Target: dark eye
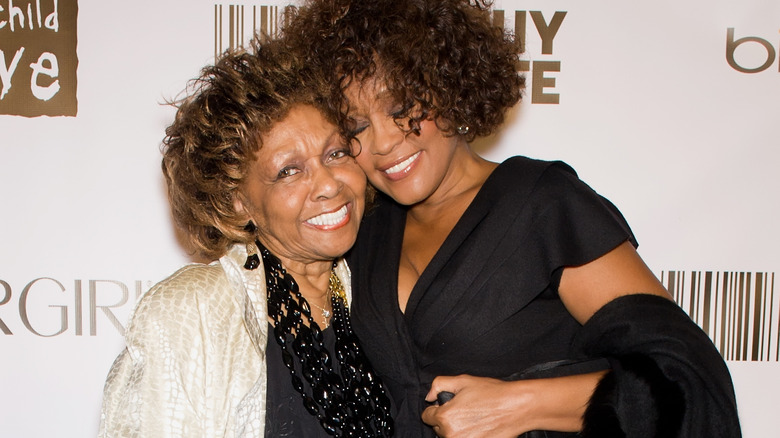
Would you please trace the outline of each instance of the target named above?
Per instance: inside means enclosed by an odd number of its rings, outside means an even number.
[[[388,117],[392,119],[399,128],[405,132],[412,132],[415,130],[413,126],[415,122],[414,116],[410,112],[410,108],[406,106],[401,105],[397,105],[392,107],[390,111],[388,111]]]
[[[363,117],[354,116],[350,116],[346,122],[346,133],[348,138],[354,138],[361,133],[366,130],[369,124],[367,120]]]
[[[300,169],[293,167],[286,167],[279,171],[279,172],[277,176],[277,179],[281,179],[289,177],[294,175],[300,172]]]
[[[349,133],[349,138],[353,138],[357,136],[367,129],[368,125],[364,124],[365,125],[359,125],[352,129]]]
[[[337,148],[339,149],[334,149],[328,153],[327,158],[327,162],[334,163],[339,163],[346,158],[352,157],[351,149],[347,146],[342,147]]]
[[[400,106],[396,106],[398,107],[394,107],[389,113],[389,116],[394,119],[399,119],[404,117],[404,113],[405,113],[404,107]]]
[[[334,151],[330,154],[330,158],[333,159],[338,159],[343,158],[349,156],[349,150],[345,149],[341,149]]]

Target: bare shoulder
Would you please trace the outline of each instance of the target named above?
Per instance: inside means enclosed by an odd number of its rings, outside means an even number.
[[[670,295],[641,258],[630,242],[625,242],[597,259],[583,265],[564,268],[559,287],[559,294],[568,311],[583,325],[597,311],[607,303],[621,296],[633,294],[649,294],[662,296],[671,299]]]

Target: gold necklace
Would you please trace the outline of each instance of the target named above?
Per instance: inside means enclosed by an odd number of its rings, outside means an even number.
[[[346,295],[343,286],[334,269],[332,269],[330,274],[329,281],[328,290],[326,293],[326,302],[330,302],[332,297],[335,296],[346,302]],[[312,302],[309,303],[321,311],[323,319],[327,325],[332,314],[332,311],[318,305]]]
[[[331,311],[324,308],[312,302],[308,303],[320,310],[322,314],[324,320],[327,322],[331,316]],[[327,294],[327,299],[329,302],[331,294],[329,290]]]
[[[345,291],[343,285],[340,280],[335,271],[335,267],[331,270],[331,274],[329,280],[329,285],[328,292],[329,296],[335,296],[341,299],[346,304],[346,296]]]

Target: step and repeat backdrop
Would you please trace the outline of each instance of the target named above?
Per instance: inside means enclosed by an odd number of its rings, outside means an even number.
[[[623,2],[618,0],[505,0],[494,3],[494,18],[524,38],[525,54],[520,65],[529,81],[524,103],[511,112],[506,128],[496,136],[476,142],[475,149],[496,162],[517,154],[568,161],[590,185],[618,205],[638,235],[640,253],[685,310],[707,331],[726,359],[734,378],[745,437],[775,437],[780,423],[780,260],[780,139],[780,2],[757,0]],[[97,433],[103,382],[113,360],[123,347],[123,331],[137,298],[153,284],[193,258],[182,247],[171,220],[160,170],[160,142],[175,111],[168,105],[217,53],[246,42],[256,28],[272,34],[287,1],[217,3],[199,0],[139,0],[132,2],[89,0],[10,0],[0,4],[0,437],[91,437]]]

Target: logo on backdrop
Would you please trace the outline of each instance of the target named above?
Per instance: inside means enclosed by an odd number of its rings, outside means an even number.
[[[566,16],[567,11],[557,11],[546,17],[542,11],[534,11],[516,10],[514,14],[514,34],[518,36],[524,53],[526,52],[526,41],[529,29],[532,25],[541,39],[541,49],[539,53],[533,53],[534,60],[521,60],[517,70],[531,74],[529,87],[532,104],[559,104],[560,94],[555,92],[556,78],[549,74],[561,71],[561,61],[554,59],[554,41]],[[277,34],[280,16],[284,10],[276,6],[215,5],[214,14],[215,34],[214,49],[215,57],[227,49],[242,45],[258,31],[273,36]],[[493,10],[493,22],[506,24],[504,10]]]
[[[556,78],[548,73],[561,72],[561,60],[555,60],[554,53],[554,41],[566,16],[567,11],[556,11],[550,16],[546,17],[542,11],[534,11],[516,10],[514,14],[514,33],[520,42],[523,53],[527,56],[532,56],[534,60],[524,60],[519,62],[519,71],[530,72],[531,104],[560,104],[560,94],[554,92],[556,84]],[[541,40],[541,49],[539,53],[527,53],[528,47],[526,43],[529,38],[529,25],[534,27]],[[493,10],[493,22],[503,23],[505,18],[505,10]]]
[[[258,32],[271,36],[277,36],[280,16],[284,14],[285,9],[294,6],[288,6],[281,9],[277,6],[220,5],[215,5],[214,11],[215,39],[214,44],[215,58],[221,53],[229,49],[242,46],[252,38]]]
[[[0,4],[0,114],[32,117],[41,116],[75,116],[77,112],[76,75],[78,61],[76,52],[77,40],[77,18],[78,4],[76,0],[63,1],[55,0],[9,0]]]
[[[0,278],[0,335],[13,335],[24,332],[43,337],[53,337],[70,334],[76,336],[94,336],[108,332],[124,334],[124,328],[121,322],[126,321],[137,300],[145,291],[143,284],[148,289],[150,282],[135,281],[131,288],[124,282],[113,280],[76,280],[64,283],[54,278],[43,277],[32,280],[20,288],[14,288],[7,282]],[[131,298],[131,289],[134,294]]]
[[[731,361],[774,362],[780,361],[780,307],[777,296],[774,292],[775,272],[765,272],[663,271],[659,278],[676,301],[687,314],[706,332],[725,359]]]
[[[734,69],[743,73],[758,73],[763,72],[772,67],[778,57],[779,45],[777,51],[769,40],[756,36],[736,36],[735,28],[728,28],[726,38],[726,59],[729,65]],[[748,51],[755,54],[749,59],[745,59]],[[776,71],[780,72],[780,60]],[[738,53],[744,53],[741,58]]]

